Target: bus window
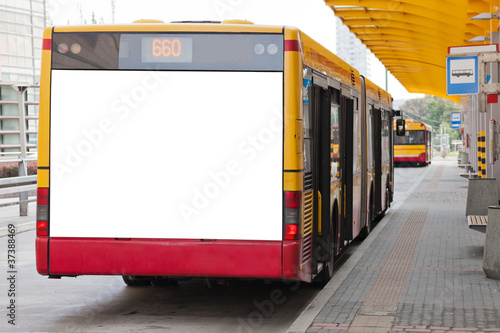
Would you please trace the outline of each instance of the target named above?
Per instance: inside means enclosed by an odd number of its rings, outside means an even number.
[[[312,140],[313,136],[312,129],[312,119],[310,103],[309,97],[311,94],[311,81],[304,79],[303,85],[303,111],[304,141],[303,139],[304,163],[305,173],[312,173],[312,151],[311,153],[312,145]]]
[[[331,165],[331,179],[332,183],[335,180],[340,179],[340,171],[339,146],[340,142],[339,123],[339,106],[333,103],[331,106]]]
[[[394,136],[394,144],[397,145],[422,145],[426,144],[425,135],[425,131],[423,130],[407,130],[404,136]]]
[[[383,165],[385,165],[389,163],[390,159],[390,144],[389,137],[390,133],[389,122],[390,116],[388,111],[383,111],[382,114],[382,124],[381,128],[382,132],[382,161]]]
[[[399,136],[404,136],[405,134],[405,120],[403,119],[397,119],[396,122],[396,135]]]
[[[374,124],[374,116],[373,105],[369,104],[368,107],[368,161],[368,165],[369,169],[373,169],[375,166],[375,150],[374,152],[375,147],[374,143],[375,141]]]
[[[353,173],[355,174],[359,172],[360,170],[360,159],[359,152],[360,150],[358,149],[360,141],[359,134],[359,114],[357,110],[353,114]]]

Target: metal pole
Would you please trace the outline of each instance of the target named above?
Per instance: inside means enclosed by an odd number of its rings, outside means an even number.
[[[18,95],[19,117],[20,144],[20,149],[21,155],[19,156],[23,159],[27,158],[26,138],[26,115],[24,97],[28,86],[16,85],[12,87],[16,90]]]
[[[18,166],[18,176],[27,176],[27,166],[25,160],[27,156],[26,137],[26,115],[24,98],[27,86],[20,85],[16,85],[11,87],[18,93],[19,121],[20,149],[20,155],[21,161]],[[20,216],[28,216],[28,192],[19,192],[19,198]]]
[[[385,73],[385,90],[388,91],[388,71],[386,68]]]
[[[440,125],[440,145],[441,155],[442,155],[444,151],[443,148],[443,125],[440,124],[439,127]]]

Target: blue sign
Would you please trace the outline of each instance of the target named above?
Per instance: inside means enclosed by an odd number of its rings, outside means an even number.
[[[306,79],[304,77],[303,82],[303,104],[308,104],[309,102],[309,98],[308,94],[309,92],[308,87],[312,86],[312,80]]]
[[[461,124],[461,113],[459,112],[452,112],[451,115],[451,128],[454,129],[459,129]]]
[[[479,92],[478,67],[478,56],[458,56],[456,57],[447,57],[447,70],[446,74],[447,82],[447,95],[465,95],[476,94]]]

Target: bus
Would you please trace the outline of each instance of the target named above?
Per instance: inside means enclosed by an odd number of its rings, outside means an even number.
[[[432,127],[422,122],[419,122],[408,119],[405,122],[405,136],[397,136],[395,132],[394,133],[394,159],[395,163],[402,163],[411,165],[424,166],[431,164],[432,158]],[[396,126],[396,122],[394,120],[394,131]]]
[[[100,25],[49,27],[44,31],[42,63],[39,138],[36,256],[38,273],[54,278],[84,275],[121,275],[127,285],[155,284],[185,277],[213,279],[248,278],[280,279],[324,283],[331,279],[335,260],[355,237],[369,232],[373,221],[382,216],[392,201],[393,182],[392,129],[392,97],[327,49],[295,27],[255,25],[246,21],[227,21],[215,23],[138,21],[128,25]]]

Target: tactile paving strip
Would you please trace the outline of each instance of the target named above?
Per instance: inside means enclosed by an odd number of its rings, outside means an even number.
[[[433,190],[437,189],[444,169],[444,167],[442,164],[435,172],[433,177],[426,187],[426,190]]]
[[[386,332],[391,329],[398,306],[411,266],[420,235],[428,213],[428,208],[424,207],[415,207],[405,224],[393,247],[381,268],[374,283],[349,329],[349,332]]]

